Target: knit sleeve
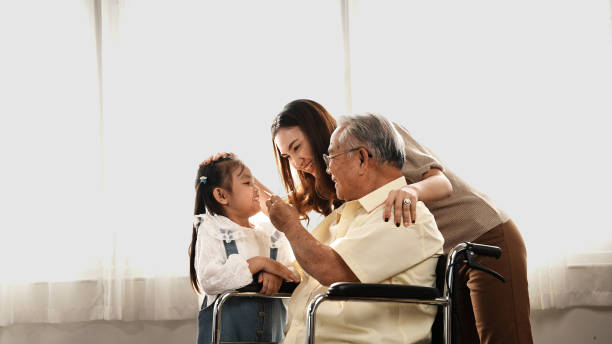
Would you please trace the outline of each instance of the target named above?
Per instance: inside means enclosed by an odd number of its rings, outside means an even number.
[[[412,138],[406,129],[400,125],[394,123],[394,126],[400,136],[404,142],[405,147],[406,159],[403,167],[402,168],[402,173],[406,178],[409,184],[418,182],[422,180],[424,174],[428,172],[431,168],[435,168],[444,171],[444,168],[440,161],[429,151]]]

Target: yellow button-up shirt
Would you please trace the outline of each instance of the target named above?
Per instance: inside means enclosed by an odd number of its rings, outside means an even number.
[[[333,248],[342,258],[362,283],[378,283],[429,286],[435,286],[435,268],[438,254],[442,254],[443,238],[436,225],[434,218],[422,202],[417,203],[417,222],[407,228],[402,225],[398,228],[392,219],[388,222],[383,221],[383,204],[389,192],[407,185],[403,176],[359,199],[347,202],[327,216],[312,233],[315,238]],[[419,343],[428,341],[436,310],[434,306],[382,303],[326,301],[318,307],[316,321],[316,343]],[[304,272],[300,284],[289,301],[285,343],[305,343],[306,333],[306,312],[308,304],[316,295],[325,293],[329,289]]]

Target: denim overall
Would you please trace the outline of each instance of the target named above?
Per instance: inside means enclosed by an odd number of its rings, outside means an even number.
[[[221,323],[221,342],[280,342],[283,337],[283,330],[286,320],[286,310],[281,300],[256,297],[233,297],[224,302]],[[212,342],[212,330],[213,308],[214,302],[206,308],[207,301],[205,296],[198,318],[198,333],[197,344],[208,344]],[[239,253],[236,244],[233,240],[229,242],[223,241],[227,258],[228,256]],[[270,258],[276,260],[278,248],[270,248]],[[272,240],[278,239],[278,235],[273,235]]]

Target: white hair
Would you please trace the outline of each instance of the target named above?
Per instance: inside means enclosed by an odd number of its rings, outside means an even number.
[[[338,128],[343,128],[337,137],[338,143],[350,148],[362,146],[372,154],[374,159],[380,163],[388,163],[400,169],[401,169],[405,161],[405,145],[399,134],[390,121],[382,115],[370,113],[357,115],[345,116],[340,117],[338,121]]]

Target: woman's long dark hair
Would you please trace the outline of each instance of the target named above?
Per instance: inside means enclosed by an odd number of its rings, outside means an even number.
[[[244,168],[244,164],[240,160],[227,156],[205,165],[200,163],[195,184],[196,193],[194,211],[194,215],[206,214],[207,210],[211,215],[225,215],[222,205],[217,202],[213,195],[213,191],[216,187],[220,187],[230,191],[232,190],[232,180],[231,176],[234,170],[238,168]],[[190,261],[190,278],[191,284],[195,291],[199,293],[200,289],[198,281],[197,272],[195,268],[196,245],[198,233],[198,225],[194,223],[192,231],[192,239],[188,249]],[[206,183],[201,182],[200,177],[206,177]]]
[[[312,210],[325,215],[330,214],[334,206],[338,206],[343,202],[337,199],[335,188],[330,176],[325,171],[325,163],[321,155],[327,153],[331,135],[336,127],[336,121],[323,106],[314,101],[306,99],[299,99],[291,102],[284,107],[283,111],[276,116],[271,126],[272,142],[277,164],[286,190],[292,196],[289,200],[295,206],[302,217],[308,219],[307,213]],[[291,172],[291,168],[287,158],[282,157],[274,142],[277,132],[282,128],[290,128],[297,127],[302,131],[309,142],[313,153],[313,158],[316,162],[317,177],[297,170],[302,189],[297,191]]]

